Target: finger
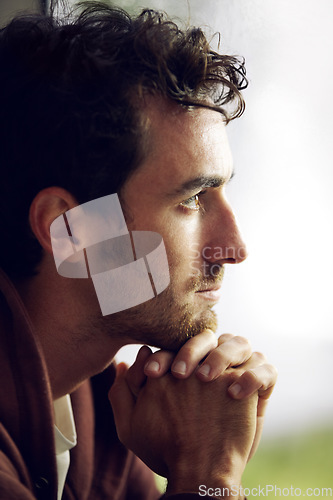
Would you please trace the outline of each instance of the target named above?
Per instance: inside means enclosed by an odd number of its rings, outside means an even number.
[[[249,461],[255,453],[258,447],[260,442],[264,424],[264,418],[266,409],[268,405],[269,399],[267,398],[265,399],[261,397],[258,398],[257,412],[257,416],[256,433],[248,459]],[[272,392],[274,386],[272,386],[271,391]]]
[[[223,334],[222,333],[218,339],[218,345],[220,345],[224,343],[234,337],[235,335],[227,333]]]
[[[151,354],[151,350],[146,346],[142,346],[137,355],[137,357],[134,363],[128,370],[126,377],[127,382],[130,389],[133,395],[137,397],[139,393],[141,388],[144,384],[146,380],[146,376],[144,372],[144,367],[148,359]]]
[[[113,410],[118,436],[121,442],[125,443],[130,435],[130,418],[133,412],[135,404],[135,398],[126,381],[127,367],[125,363],[120,363],[117,367],[117,371],[116,378],[109,392],[109,399]]]
[[[256,367],[246,370],[228,389],[229,394],[235,399],[241,399],[249,396],[255,392],[258,391],[260,399],[266,400],[270,397],[277,379],[277,372],[274,366],[268,363],[264,363]],[[263,403],[261,408],[264,408]]]
[[[248,461],[252,458],[256,451],[259,445],[261,439],[263,428],[264,422],[264,418],[262,417],[258,417],[260,418],[257,418],[256,432],[254,440],[249,454]]]
[[[251,356],[252,351],[250,343],[246,338],[238,336],[230,336],[226,333],[221,341],[219,338],[219,346],[208,355],[197,371],[197,376],[204,381],[212,381],[219,377],[228,367],[241,365],[247,361]]]
[[[147,376],[156,378],[161,376],[168,372],[175,357],[175,353],[170,351],[160,350],[150,355],[148,359],[145,364],[144,371]]]
[[[259,352],[253,352],[247,360],[243,363],[239,365],[235,365],[231,367],[234,371],[236,378],[243,374],[244,372],[262,365],[266,363],[267,363],[267,359],[263,353]]]
[[[252,352],[250,356],[242,365],[238,365],[238,366],[234,368],[241,369],[244,371],[252,368],[256,368],[256,367],[261,365],[267,363],[267,359],[265,355],[263,353],[259,352]]]
[[[172,374],[177,378],[187,378],[194,372],[198,365],[207,354],[217,347],[217,339],[213,331],[209,329],[204,330],[204,331],[188,340],[182,347],[177,354],[172,364],[171,369]]]

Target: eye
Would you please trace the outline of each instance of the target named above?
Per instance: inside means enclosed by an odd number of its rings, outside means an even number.
[[[203,191],[199,193],[195,195],[194,195],[180,203],[181,206],[191,210],[197,211],[201,209],[199,208],[202,208],[200,200],[200,196],[204,194],[206,192],[204,191]]]

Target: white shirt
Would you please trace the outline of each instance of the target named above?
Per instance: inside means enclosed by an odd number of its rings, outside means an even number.
[[[55,423],[54,431],[55,433],[56,458],[58,477],[58,500],[61,500],[65,482],[69,467],[70,461],[70,455],[69,451],[77,444],[77,438],[74,419],[71,404],[70,397],[68,394],[54,401]]]

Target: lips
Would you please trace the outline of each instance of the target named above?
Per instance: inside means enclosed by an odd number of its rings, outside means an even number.
[[[198,290],[197,293],[213,291],[217,291],[221,289],[221,285],[215,285],[213,286],[209,286],[209,287]]]
[[[211,286],[211,287],[199,290],[195,293],[202,298],[213,302],[217,302],[220,298],[221,294],[221,285],[217,286]]]

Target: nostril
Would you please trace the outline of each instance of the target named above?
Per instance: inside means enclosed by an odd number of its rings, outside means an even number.
[[[245,245],[238,245],[234,244],[236,245],[221,247],[216,246],[212,247],[210,246],[204,248],[201,253],[203,258],[206,262],[223,264],[228,263],[232,264],[239,263],[246,259],[248,254]]]
[[[228,264],[234,264],[238,262],[236,259],[230,258],[228,258],[224,260],[224,263],[226,264],[230,263]]]
[[[238,247],[236,255],[236,262],[239,263],[243,261],[247,258],[248,254],[247,249],[244,244],[244,246],[242,246]]]

